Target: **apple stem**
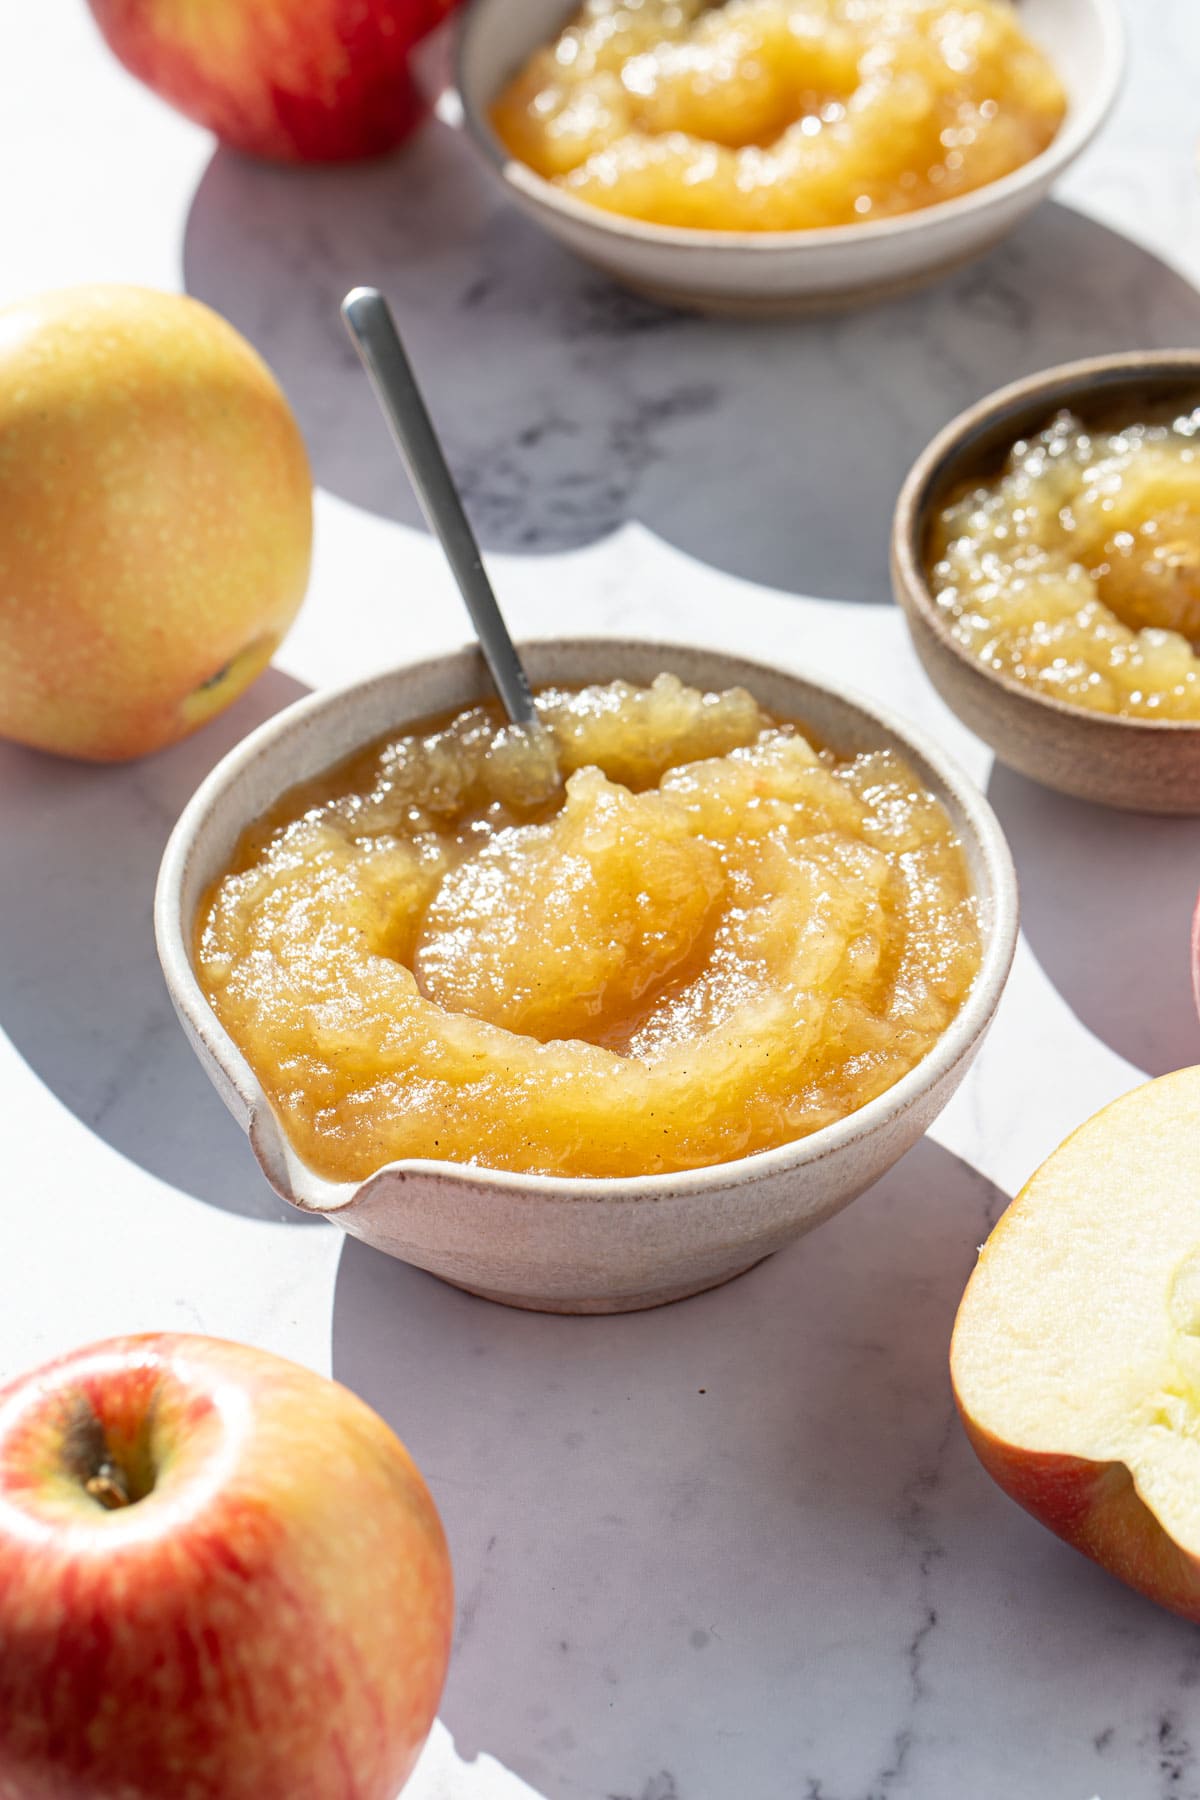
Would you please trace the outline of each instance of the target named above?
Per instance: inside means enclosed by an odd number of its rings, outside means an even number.
[[[117,1465],[106,1459],[85,1484],[86,1492],[107,1510],[115,1510],[129,1505],[131,1501],[124,1473]]]

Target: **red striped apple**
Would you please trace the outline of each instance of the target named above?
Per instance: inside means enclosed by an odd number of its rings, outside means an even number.
[[[152,0],[88,0],[103,35],[126,67],[177,109],[214,132],[225,145],[269,159],[306,162],[339,161],[380,155],[402,142],[424,109],[408,65],[412,48],[452,9],[452,0]]]
[[[288,1362],[240,1345],[194,1336],[157,1335],[112,1340],[71,1354],[0,1391],[0,1800],[394,1800],[430,1730],[445,1674],[452,1621],[451,1573],[440,1521],[418,1471],[387,1425],[348,1390]]]
[[[990,1236],[962,1300],[952,1341],[952,1378],[964,1424],[983,1465],[1005,1491],[1053,1531],[1134,1588],[1176,1613],[1200,1623],[1200,1068],[1190,1068],[1145,1084],[1105,1108],[1067,1140],[1034,1175]]]
[[[301,434],[278,384],[252,347],[220,316],[191,298],[131,287],[88,286],[49,293],[0,309],[0,735],[58,753],[99,761],[132,758],[178,739],[231,702],[264,669],[302,602],[310,569],[313,483]]]

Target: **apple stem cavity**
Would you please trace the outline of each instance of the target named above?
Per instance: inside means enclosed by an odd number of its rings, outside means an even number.
[[[220,710],[262,673],[269,663],[280,641],[280,633],[274,632],[261,635],[253,639],[196,686],[182,702],[182,714],[191,728],[201,723]]]
[[[89,1402],[81,1396],[71,1408],[64,1424],[64,1460],[83,1492],[103,1511],[116,1511],[134,1505],[152,1491],[155,1485],[155,1471],[148,1440],[149,1419],[144,1419],[132,1442],[114,1444],[103,1421],[97,1417]]]
[[[199,695],[203,695],[220,685],[227,677],[234,665],[236,658],[230,658],[205,679],[198,684],[193,693]]]

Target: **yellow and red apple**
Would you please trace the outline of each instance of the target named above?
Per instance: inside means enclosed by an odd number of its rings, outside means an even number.
[[[301,605],[310,572],[313,482],[301,433],[276,380],[251,346],[220,316],[191,298],[131,287],[90,286],[47,293],[0,310],[0,735],[43,749],[94,760],[122,760],[153,750],[184,735],[233,700],[265,666]]]
[[[350,1391],[281,1359],[232,1343],[191,1336],[156,1335],[113,1340],[70,1355],[0,1391],[0,1800],[329,1800],[392,1800],[411,1771],[434,1718],[448,1659],[452,1619],[452,1574],[439,1517],[416,1467],[388,1426]]]
[[[950,1359],[956,1397],[969,1437],[983,1465],[1005,1491],[1053,1531],[1141,1593],[1189,1619],[1200,1621],[1200,1068],[1190,1068],[1145,1084],[1105,1108],[1075,1133],[1040,1168],[995,1227],[968,1285],[956,1322]]]
[[[214,132],[227,145],[258,156],[285,161],[339,161],[379,155],[400,143],[424,110],[409,67],[412,48],[451,10],[454,0],[184,0],[88,0],[103,35],[125,66],[181,112]]]

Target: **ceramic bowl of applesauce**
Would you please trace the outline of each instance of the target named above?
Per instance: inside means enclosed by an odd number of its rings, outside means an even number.
[[[459,27],[457,82],[465,128],[518,207],[559,241],[615,278],[666,303],[714,311],[770,314],[829,308],[888,296],[921,285],[986,251],[1036,206],[1103,124],[1118,91],[1125,56],[1118,0],[862,0],[849,9],[842,0],[646,0],[634,9],[617,0],[556,0],[473,0]]]
[[[1113,355],[1054,368],[993,394],[949,424],[923,452],[904,483],[892,528],[892,581],[923,665],[942,697],[1002,762],[1051,789],[1115,807],[1164,814],[1200,814],[1200,351]]]
[[[1008,847],[986,800],[931,746],[872,709],[791,672],[692,647],[598,640],[525,644],[541,724],[533,737],[504,726],[473,648],[302,700],[257,730],[216,768],[186,808],[164,854],[156,900],[157,943],[172,998],[188,1036],[278,1194],[387,1252],[490,1299],[556,1312],[618,1312],[669,1302],[726,1281],[837,1211],[885,1172],[924,1131],[956,1089],[993,1014],[1013,956],[1018,907]]]

